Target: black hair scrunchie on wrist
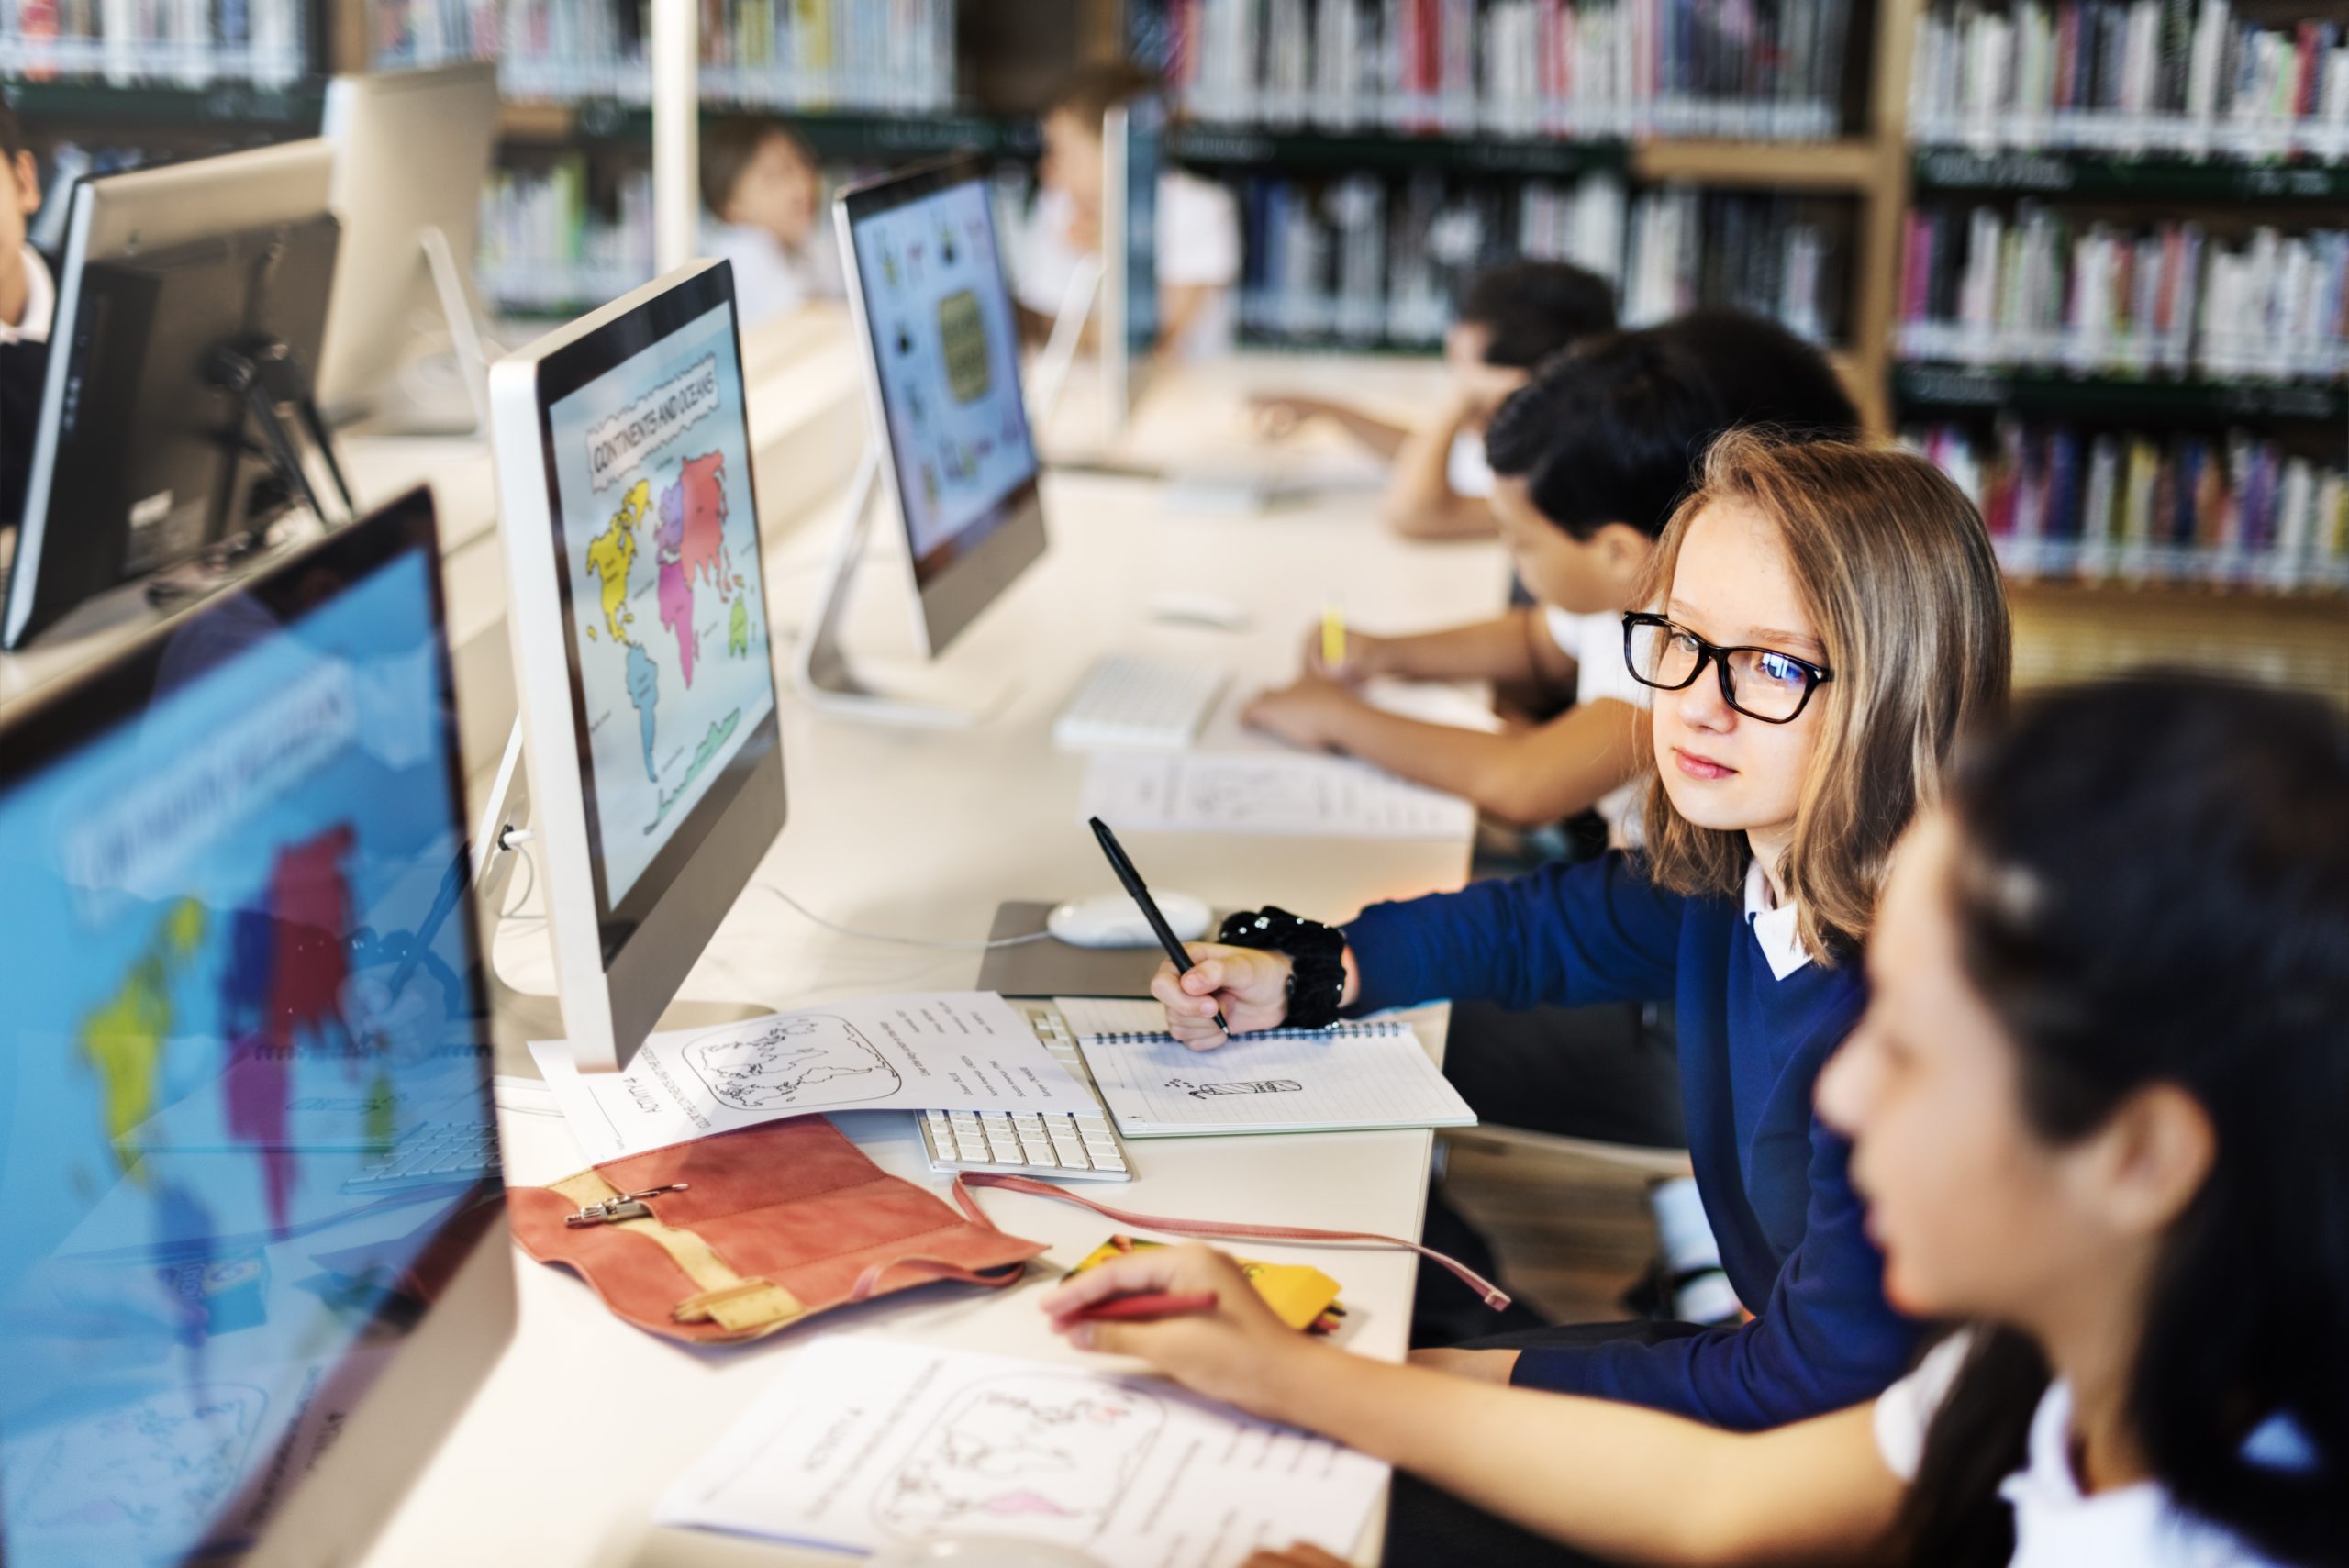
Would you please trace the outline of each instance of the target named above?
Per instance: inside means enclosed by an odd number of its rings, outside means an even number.
[[[1259,911],[1241,911],[1227,917],[1219,932],[1219,940],[1225,945],[1282,953],[1292,959],[1286,1029],[1320,1029],[1339,1021],[1345,979],[1342,957],[1346,943],[1341,930],[1303,918],[1268,905]]]

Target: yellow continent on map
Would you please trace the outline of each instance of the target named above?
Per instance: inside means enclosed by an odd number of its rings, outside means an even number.
[[[101,1083],[106,1127],[119,1168],[128,1174],[138,1162],[138,1151],[128,1143],[129,1135],[153,1113],[161,1058],[174,1018],[171,997],[171,978],[202,941],[206,923],[206,911],[196,899],[181,899],[167,911],[151,942],[129,969],[116,995],[87,1016],[81,1029],[82,1052]]]
[[[634,618],[624,607],[629,575],[638,545],[634,529],[651,509],[651,498],[650,480],[640,480],[626,494],[605,531],[590,541],[585,553],[586,568],[599,579],[601,607],[607,628],[614,642],[627,644],[629,640],[625,628]]]

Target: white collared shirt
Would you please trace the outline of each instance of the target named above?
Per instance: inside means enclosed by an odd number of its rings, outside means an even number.
[[[1743,892],[1743,910],[1750,928],[1775,978],[1782,982],[1811,962],[1811,956],[1799,937],[1798,906],[1775,904],[1765,872],[1757,860],[1750,863]]]
[[[2067,1384],[2058,1379],[2043,1394],[2030,1429],[2025,1466],[2001,1483],[2000,1496],[2013,1507],[2018,1544],[2009,1568],[2269,1568],[2268,1562],[2223,1529],[2180,1514],[2159,1484],[2148,1481],[2090,1495],[2081,1491],[2071,1458],[2072,1396]],[[1904,1481],[1915,1480],[1931,1421],[1950,1392],[1970,1343],[1970,1334],[1959,1333],[1937,1346],[1910,1375],[1880,1396],[1873,1414],[1877,1446],[1888,1467]],[[2252,1440],[2256,1453],[2273,1422]]]
[[[27,301],[22,320],[15,325],[0,322],[0,343],[46,342],[52,328],[56,299],[54,283],[47,264],[37,250],[28,245],[22,248],[27,283]]]
[[[1541,609],[1549,635],[1559,649],[1576,661],[1576,704],[1583,706],[1602,700],[1617,700],[1643,710],[1651,706],[1651,690],[1631,675],[1626,659],[1620,612],[1577,614],[1546,605]],[[1636,806],[1644,781],[1636,778],[1609,793],[1594,807],[1608,825],[1610,848],[1636,848],[1642,840],[1642,824]]]

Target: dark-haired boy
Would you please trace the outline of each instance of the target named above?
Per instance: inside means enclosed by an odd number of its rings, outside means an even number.
[[[1496,477],[1491,506],[1520,578],[1538,603],[1486,622],[1400,638],[1348,633],[1343,665],[1326,669],[1310,649],[1306,672],[1290,686],[1259,695],[1246,709],[1247,721],[1301,746],[1355,754],[1405,778],[1467,797],[1488,816],[1522,827],[1548,823],[1598,807],[1619,842],[1630,828],[1630,784],[1640,767],[1633,722],[1644,691],[1628,675],[1619,616],[1634,607],[1647,561],[1703,450],[1725,428],[1760,422],[1800,435],[1852,436],[1859,419],[1833,371],[1816,350],[1769,322],[1735,311],[1705,309],[1656,328],[1599,337],[1547,361],[1495,412],[1486,439]],[[1372,676],[1429,681],[1529,681],[1577,699],[1564,714],[1540,726],[1494,733],[1420,722],[1371,706],[1353,687]]]
[[[1382,509],[1389,526],[1407,538],[1488,537],[1496,526],[1490,498],[1493,476],[1483,453],[1482,432],[1499,405],[1525,384],[1533,367],[1582,340],[1614,328],[1613,289],[1604,279],[1579,267],[1558,261],[1520,261],[1481,270],[1464,287],[1443,343],[1451,383],[1448,397],[1433,417],[1416,429],[1330,399],[1276,394],[1255,399],[1261,427],[1276,439],[1310,417],[1327,417],[1376,454],[1396,460]]]
[[[55,283],[47,262],[27,239],[27,224],[41,205],[39,170],[13,111],[0,102],[0,161],[6,172],[0,178],[0,527],[13,526],[20,519],[48,357],[48,340],[55,308]]]

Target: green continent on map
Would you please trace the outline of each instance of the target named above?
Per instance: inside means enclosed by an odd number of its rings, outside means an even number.
[[[646,825],[643,832],[650,834],[657,828],[671,806],[691,788],[695,781],[730,738],[739,725],[741,715],[739,708],[730,712],[721,720],[713,722],[698,745],[674,792],[662,793],[659,807],[651,822]]]
[[[749,618],[745,594],[738,592],[733,600],[729,617],[729,652],[737,656],[747,654],[749,648]]]
[[[128,971],[114,995],[85,1017],[79,1034],[81,1051],[101,1084],[106,1129],[118,1167],[128,1174],[138,1164],[138,1152],[128,1141],[129,1135],[153,1113],[162,1054],[175,1018],[170,992],[173,978],[203,941],[208,917],[200,902],[187,897],[167,909],[143,951]]]
[[[604,531],[590,541],[585,553],[586,569],[599,580],[600,606],[607,629],[615,642],[625,643],[630,641],[625,629],[634,617],[624,608],[629,579],[638,548],[635,528],[651,507],[651,481],[640,480],[626,495]]]

